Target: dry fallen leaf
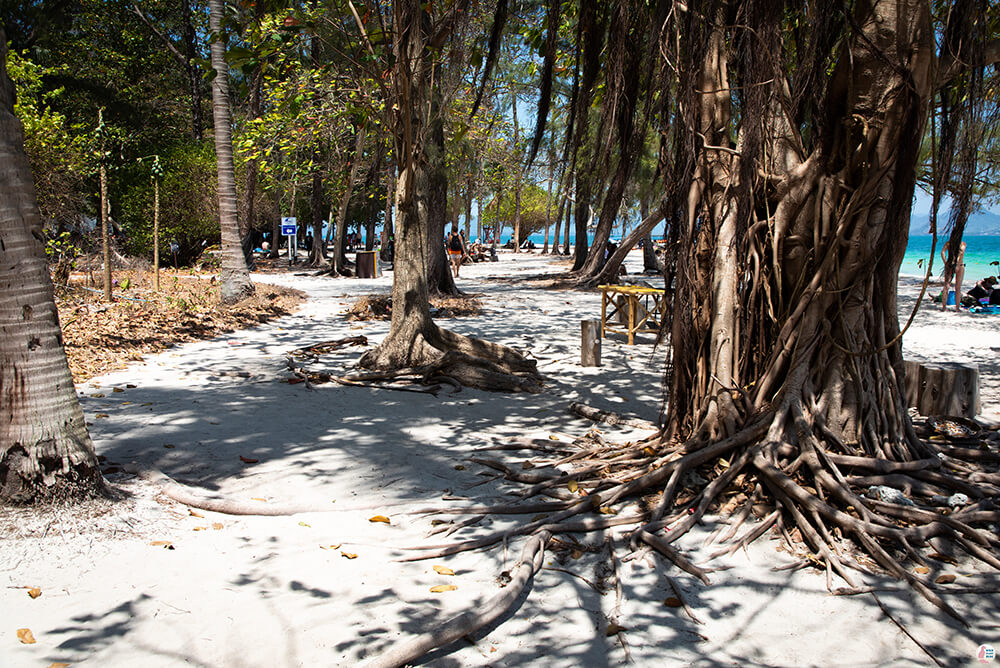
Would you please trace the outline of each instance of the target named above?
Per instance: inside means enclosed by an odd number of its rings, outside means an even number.
[[[324,545],[320,545],[320,548],[326,550],[333,550],[341,548],[341,544],[337,543],[339,544]]]
[[[93,398],[104,398],[106,395],[102,393],[97,393],[90,395]]]
[[[172,449],[176,447],[174,444],[164,444],[164,446],[163,447],[167,449]]]
[[[457,590],[459,588],[455,585],[438,585],[430,588],[430,592],[435,593],[440,593],[444,592]]]
[[[358,555],[355,553],[350,553],[345,551],[341,551],[340,555],[348,559],[353,559],[357,558]]]
[[[369,522],[376,523],[381,523],[390,524],[390,520],[388,517],[381,515],[377,515],[369,518]]]
[[[435,519],[431,521],[431,526],[436,526],[449,523],[448,521],[440,519]]]
[[[454,470],[460,470],[458,471],[466,470],[466,467],[463,465],[455,465],[454,468]]]
[[[97,413],[95,416],[96,419],[101,419],[110,417],[109,416],[109,415],[105,413]]]
[[[437,573],[442,575],[453,576],[456,574],[452,569],[442,566],[434,565],[433,570]]]
[[[943,574],[935,579],[935,583],[940,584],[950,584],[955,582],[957,578],[954,574]]]
[[[199,518],[204,518],[204,515],[190,508],[188,510],[190,516],[196,517]]]
[[[599,513],[607,515],[617,515],[618,511],[615,509],[608,506],[604,506],[599,508]]]
[[[240,455],[239,458],[243,463],[250,464],[254,464],[259,462],[259,460],[255,458],[250,458]]]
[[[579,488],[577,481],[571,480],[567,483],[567,487],[571,493],[576,493]]]
[[[251,501],[252,500],[263,502],[266,502],[266,499],[261,497],[251,497]]]
[[[303,527],[310,528],[311,528],[311,525],[303,521],[300,521],[298,524]]]
[[[654,456],[656,454],[654,449],[651,447],[647,446],[642,449],[644,453],[650,456]]]
[[[60,662],[54,662],[50,664],[47,668],[67,668],[71,665],[70,663]]]
[[[918,566],[913,570],[917,573],[921,574],[925,574],[929,573],[929,568],[922,566]]]
[[[123,393],[125,390],[121,388],[117,387],[114,387],[113,390],[114,393]]]
[[[217,522],[212,524],[213,531],[214,530],[219,530],[223,529],[224,524],[220,523]]]
[[[572,550],[570,555],[572,559],[577,560],[579,559],[583,556],[584,552],[578,549],[573,549],[575,550]]]
[[[17,630],[17,636],[19,640],[22,644],[35,644],[36,642],[29,628],[23,628]]]
[[[616,623],[610,623],[606,630],[606,636],[612,636],[617,634],[628,629]]]
[[[171,542],[172,541],[160,540],[150,542],[150,546],[161,546],[165,549],[173,550],[174,548]]]
[[[679,598],[675,597],[667,597],[664,602],[666,606],[675,608],[682,607],[682,602]]]
[[[37,587],[33,587],[28,589],[28,594],[33,600],[41,596],[41,589]]]
[[[205,530],[208,528],[205,526],[198,526],[193,528],[193,531],[200,531]]]
[[[555,435],[549,435],[548,439],[558,441],[559,439],[559,437]]]

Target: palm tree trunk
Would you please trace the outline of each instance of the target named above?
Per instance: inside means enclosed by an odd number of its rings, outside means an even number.
[[[210,0],[210,28],[217,38],[211,43],[211,59],[216,75],[212,85],[214,130],[218,174],[219,208],[222,249],[221,284],[221,298],[224,303],[235,303],[253,294],[254,288],[250,280],[242,246],[238,218],[232,143],[232,125],[228,84],[229,72],[225,57],[226,47],[222,31],[222,19],[224,8],[224,0]]]
[[[0,494],[0,501],[22,503],[46,499],[91,496],[103,490],[103,481],[66,360],[50,278],[41,242],[42,230],[29,163],[23,148],[23,130],[13,113],[13,87],[6,74],[6,38],[0,26],[0,202],[0,316]]]

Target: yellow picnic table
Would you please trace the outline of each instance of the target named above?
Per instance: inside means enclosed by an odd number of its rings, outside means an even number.
[[[601,337],[605,338],[607,332],[627,334],[629,346],[634,344],[634,334],[639,333],[658,333],[665,314],[665,290],[642,286],[620,285],[601,285],[597,288],[602,291],[601,323]]]

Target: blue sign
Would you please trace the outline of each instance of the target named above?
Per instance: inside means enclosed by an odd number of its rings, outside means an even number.
[[[295,236],[297,233],[297,226],[293,224],[291,225],[284,225],[284,223],[281,227],[281,234],[284,236]]]

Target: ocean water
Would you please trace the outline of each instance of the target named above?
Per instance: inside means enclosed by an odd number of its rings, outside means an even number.
[[[987,276],[1000,274],[1000,235],[994,236],[965,236],[966,249],[964,259],[966,266],[963,282],[963,290],[970,288],[977,281]],[[926,235],[910,236],[900,271],[901,275],[924,277],[926,273],[931,246],[932,237]],[[932,272],[932,278],[941,278],[943,271],[943,262],[941,258],[940,250],[946,238],[939,238],[935,250]]]
[[[1000,235],[988,236],[965,236],[964,240],[966,244],[965,259],[966,268],[962,285],[967,289],[980,279],[989,275],[1000,276],[1000,264],[989,263],[1000,263]],[[932,236],[927,235],[910,235],[906,252],[900,268],[900,275],[921,277],[925,275],[931,247]],[[940,250],[947,237],[939,237],[935,250],[932,278],[941,279],[943,272],[943,263],[941,259]],[[544,233],[531,234],[529,238],[540,248],[544,240]],[[509,241],[510,236],[509,232],[503,235],[503,242]],[[621,235],[612,235],[612,239],[618,240]],[[571,244],[576,237],[571,234]],[[588,234],[590,241],[594,235]],[[550,233],[550,245],[553,240]]]

